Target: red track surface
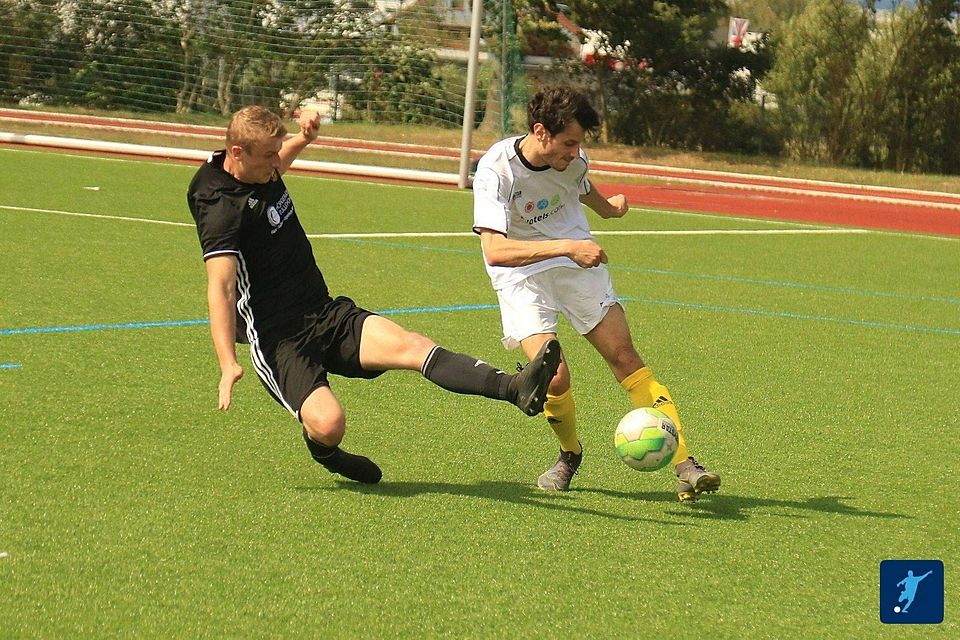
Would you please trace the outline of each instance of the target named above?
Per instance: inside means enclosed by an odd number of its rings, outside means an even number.
[[[932,193],[775,179],[759,176],[723,174],[595,161],[591,163],[597,185],[608,195],[622,192],[633,206],[788,220],[867,228],[898,230],[960,237],[960,195]],[[223,133],[219,128],[0,109],[0,120],[18,120],[164,133],[220,140]],[[456,149],[322,137],[318,142],[321,146],[357,150],[446,157],[459,157]],[[643,186],[616,183],[616,177],[607,172],[615,172],[643,177],[677,180],[687,183]]]
[[[841,200],[828,194],[818,195],[787,194],[772,192],[747,192],[717,187],[612,185],[596,181],[602,192],[608,195],[623,193],[634,206],[714,213],[749,217],[768,218],[866,228],[919,232],[960,237],[960,211],[937,207]]]

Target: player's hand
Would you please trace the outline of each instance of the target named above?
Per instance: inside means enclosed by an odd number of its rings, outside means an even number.
[[[586,268],[595,267],[602,263],[607,263],[608,259],[606,254],[602,248],[595,242],[591,240],[575,241],[569,257],[580,266]]]
[[[244,373],[243,369],[240,365],[236,363],[222,370],[218,391],[218,410],[227,411],[231,405],[232,397],[232,390],[235,384],[242,378]]]
[[[626,214],[629,209],[629,206],[625,196],[622,194],[618,194],[607,199],[607,201],[612,208],[612,215],[609,217],[621,217]]]
[[[318,111],[305,109],[301,111],[298,123],[300,127],[301,133],[307,140],[312,142],[318,137],[320,124],[320,115]]]

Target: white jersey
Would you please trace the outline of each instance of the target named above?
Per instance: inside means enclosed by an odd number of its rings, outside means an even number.
[[[473,183],[474,201],[474,232],[485,228],[505,234],[507,238],[525,241],[538,241],[562,239],[582,240],[593,239],[579,196],[590,192],[591,186],[587,177],[588,158],[581,148],[579,158],[575,158],[563,172],[549,167],[535,168],[519,152],[520,137],[504,139],[493,145],[479,161]],[[485,265],[495,290],[518,282],[533,274],[558,266],[580,268],[574,261],[566,257],[556,257],[524,266],[508,267]]]

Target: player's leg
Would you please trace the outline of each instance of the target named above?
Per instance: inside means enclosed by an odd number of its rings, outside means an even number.
[[[377,483],[381,476],[380,469],[367,458],[346,453],[339,446],[345,431],[345,416],[342,407],[330,389],[322,357],[323,348],[316,336],[324,333],[316,330],[319,319],[314,317],[315,324],[304,328],[302,332],[276,344],[256,340],[251,343],[251,356],[254,368],[263,385],[270,395],[301,422],[302,436],[313,459],[329,470],[359,482]]]
[[[378,483],[383,475],[378,466],[366,457],[348,453],[339,447],[345,432],[346,420],[345,413],[341,405],[328,386],[319,386],[311,392],[300,408],[299,415],[303,428],[303,438],[313,459],[333,473],[338,473],[349,479],[364,483]]]
[[[544,407],[544,414],[557,437],[563,450],[579,454],[582,450],[576,430],[576,415],[571,386],[571,381],[569,368],[561,350],[561,360],[556,374],[550,382],[547,392],[547,401]],[[556,339],[556,335],[552,333],[544,333],[527,337],[521,341],[521,347],[527,357],[532,360],[547,341]]]
[[[520,346],[527,358],[533,360],[545,343],[555,340],[559,315],[558,304],[552,291],[550,272],[557,270],[549,270],[528,277],[522,281],[498,290],[503,333],[502,342],[506,348],[512,349]],[[576,410],[571,389],[569,368],[561,352],[561,360],[556,374],[548,387],[544,413],[560,444],[560,452],[557,461],[538,478],[538,487],[547,490],[566,491],[582,460],[582,449],[576,429]]]
[[[582,458],[582,448],[576,428],[576,409],[571,388],[569,368],[561,353],[561,361],[556,374],[551,381],[547,391],[547,400],[544,406],[544,415],[560,443],[560,451],[557,462],[538,477],[538,488],[550,491],[568,491],[572,478],[578,471]],[[521,346],[526,355],[532,359],[546,341],[557,338],[552,332],[527,337],[521,341]]]
[[[529,366],[517,375],[509,375],[472,356],[448,351],[424,336],[410,331],[381,316],[368,315],[363,323],[359,352],[359,361],[364,370],[379,371],[399,369],[416,370],[433,383],[452,392],[481,396],[512,402],[528,415],[536,415],[543,410],[548,385],[559,365],[560,357],[559,345],[555,340],[545,343]]]
[[[608,364],[616,379],[627,392],[634,407],[654,407],[668,415],[677,427],[678,437],[678,447],[673,459],[678,480],[678,494],[682,502],[695,501],[697,493],[716,491],[720,484],[720,476],[707,470],[689,455],[681,421],[669,390],[657,380],[634,348],[623,308],[618,304],[610,307],[602,320],[586,336]]]

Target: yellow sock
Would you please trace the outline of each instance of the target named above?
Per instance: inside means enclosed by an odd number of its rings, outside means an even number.
[[[577,453],[582,451],[576,430],[576,416],[575,405],[571,388],[557,397],[547,392],[547,400],[544,406],[544,413],[548,422],[558,438],[562,450]]]
[[[669,416],[676,426],[678,434],[678,447],[672,461],[674,465],[686,460],[689,455],[678,413],[667,388],[658,382],[654,377],[649,367],[643,367],[626,378],[621,382],[621,386],[626,390],[634,407],[651,407],[659,409]]]

